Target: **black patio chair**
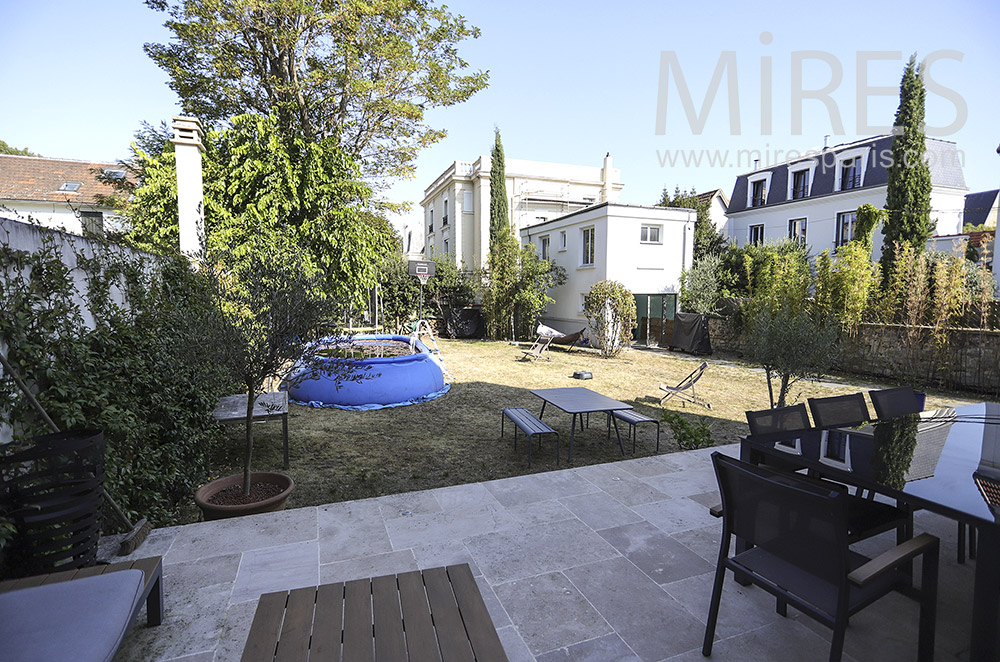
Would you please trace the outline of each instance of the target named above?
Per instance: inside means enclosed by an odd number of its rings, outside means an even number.
[[[710,657],[727,568],[777,597],[777,613],[786,615],[788,604],[834,630],[829,660],[840,661],[849,617],[889,592],[897,589],[920,599],[918,661],[932,661],[934,649],[939,539],[925,533],[870,560],[848,548],[848,495],[796,475],[782,473],[744,463],[716,452],[712,456],[724,507],[723,529],[702,653]],[[922,556],[920,591],[912,591],[909,573],[897,569]],[[751,545],[746,551],[730,556],[731,536],[736,535]]]
[[[921,412],[923,408],[915,390],[909,386],[869,391],[869,395],[875,410],[877,419],[884,420]]]
[[[796,405],[779,408],[745,412],[751,434],[758,436],[809,429],[811,427],[806,408],[802,402]]]
[[[898,544],[912,536],[912,513],[908,510],[866,498],[851,496],[848,505],[849,539],[853,543],[895,529]],[[757,411],[746,411],[746,416],[752,436],[765,438],[787,433],[811,429],[808,415],[804,403],[791,406]],[[781,471],[796,471],[800,466],[793,462],[782,462],[778,459],[769,457],[766,462],[770,468]],[[821,483],[827,488],[847,492],[845,485],[824,479],[816,474],[801,477]],[[722,513],[718,506],[709,510],[717,517]]]
[[[816,428],[826,429],[840,427],[852,427],[866,423],[871,420],[865,399],[862,393],[820,398],[808,398],[808,404]]]

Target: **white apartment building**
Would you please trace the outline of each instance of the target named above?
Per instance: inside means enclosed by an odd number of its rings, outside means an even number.
[[[740,244],[795,238],[809,245],[813,254],[845,244],[854,236],[857,208],[866,202],[883,209],[886,203],[888,167],[891,163],[892,136],[878,136],[821,150],[822,152],[737,176],[728,208],[726,236]],[[936,225],[935,235],[954,235],[961,232],[967,191],[960,154],[954,142],[928,138],[926,142],[932,185],[930,218]],[[882,233],[877,229],[874,235],[873,258],[878,259],[882,252]]]
[[[470,269],[485,267],[489,245],[489,212],[491,181],[491,157],[484,154],[474,161],[455,161],[427,187],[421,204],[424,217],[424,257],[451,256],[457,265]],[[612,167],[612,158],[607,154],[602,166],[582,166],[509,159],[505,160],[506,192],[512,221],[517,231],[589,206],[605,202],[617,202],[622,187],[620,170]]]
[[[680,287],[680,273],[691,266],[693,257],[694,227],[697,214],[694,210],[609,203],[602,203],[523,228],[520,232],[522,245],[533,244],[541,257],[566,269],[567,282],[547,293],[555,300],[542,315],[542,322],[565,333],[572,333],[588,326],[583,306],[584,298],[596,282],[609,279],[623,283],[635,295],[638,315],[637,341],[655,345],[661,341],[665,320],[673,319]]]

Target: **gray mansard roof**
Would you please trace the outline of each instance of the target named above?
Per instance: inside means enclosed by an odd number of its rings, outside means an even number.
[[[736,180],[728,209],[729,213],[747,210],[747,195],[749,179],[770,172],[771,178],[764,207],[788,202],[788,179],[790,173],[808,167],[815,159],[818,163],[815,169],[808,196],[797,201],[840,193],[834,190],[839,153],[866,147],[870,147],[862,189],[887,185],[887,169],[890,162],[893,137],[887,135],[874,137],[825,149],[819,153],[739,175]],[[966,189],[960,153],[953,142],[928,138],[926,142],[932,185]]]
[[[991,190],[973,193],[968,194],[965,198],[963,221],[964,224],[981,225],[986,223],[991,211],[995,205],[998,193],[998,189]]]

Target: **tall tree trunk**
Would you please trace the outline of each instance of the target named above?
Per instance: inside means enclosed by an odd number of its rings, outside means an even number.
[[[243,478],[243,496],[249,496],[250,490],[250,481],[251,465],[253,442],[253,413],[256,396],[256,392],[252,385],[247,385],[247,402],[245,434],[245,450]]]

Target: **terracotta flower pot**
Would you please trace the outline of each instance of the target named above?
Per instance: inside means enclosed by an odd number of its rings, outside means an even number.
[[[212,497],[219,492],[234,485],[242,485],[243,479],[243,473],[236,474],[214,480],[199,488],[195,493],[194,497],[196,503],[201,510],[206,521],[283,510],[287,500],[294,487],[294,483],[291,477],[280,473],[270,472],[251,472],[251,483],[265,482],[278,485],[283,489],[280,493],[264,500],[248,504],[226,505],[217,505],[209,502]]]

